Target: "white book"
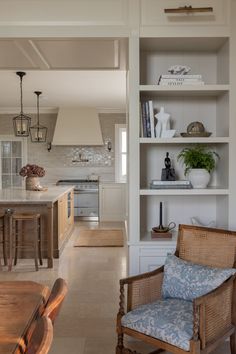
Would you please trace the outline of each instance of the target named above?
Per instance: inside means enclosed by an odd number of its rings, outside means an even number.
[[[168,79],[173,79],[177,78],[177,79],[181,78],[192,79],[202,79],[202,75],[198,74],[188,75],[189,74],[184,75],[168,74],[170,75],[163,74],[165,75],[161,75],[160,78],[161,80],[161,78]]]
[[[186,82],[184,81],[189,82],[200,82],[203,80],[201,79],[197,79],[199,78],[193,79],[195,78],[188,78],[190,79],[186,78],[161,78],[159,82]]]
[[[143,128],[143,121],[142,112],[141,101],[140,104],[140,137],[144,137]]]
[[[151,100],[148,101],[149,109],[150,120],[151,130],[151,138],[154,138],[155,136],[155,129],[154,120],[154,116],[153,101]]]
[[[156,180],[152,180],[151,183],[153,185],[189,185],[191,184],[189,180],[184,180],[168,181]]]
[[[185,82],[160,82],[159,85],[162,86],[177,86],[192,85],[192,86],[195,85],[200,86],[206,84],[202,81],[196,82],[187,82],[183,81]]]

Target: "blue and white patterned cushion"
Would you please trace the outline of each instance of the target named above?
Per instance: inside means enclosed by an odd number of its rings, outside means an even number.
[[[122,318],[122,326],[129,328],[150,336],[166,342],[189,352],[190,344],[189,342],[193,335],[193,306],[192,302],[176,299],[167,299],[165,300],[160,300],[149,304],[143,305],[129,312],[124,316]]]
[[[176,298],[191,301],[196,298],[205,294],[215,289],[236,272],[236,269],[227,268],[227,269],[220,268],[216,268],[200,265],[185,261],[173,255],[171,255],[166,258],[164,269],[164,276],[162,288],[162,294],[163,298]]]

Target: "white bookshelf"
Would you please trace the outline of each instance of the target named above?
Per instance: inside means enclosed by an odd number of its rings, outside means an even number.
[[[139,140],[140,144],[228,144],[230,140],[229,141],[229,137],[213,137],[211,136],[207,138],[205,137],[195,138],[197,137],[183,137],[179,136],[181,137],[165,138],[140,138]]]
[[[198,195],[196,196],[203,195],[205,196],[210,195],[208,196],[215,195],[227,195],[229,194],[229,190],[225,188],[221,188],[211,187],[212,188],[200,189],[147,189],[140,189],[140,195],[151,196],[193,196]]]
[[[230,85],[219,84],[215,84],[209,85],[210,84],[200,85],[184,85],[186,84],[179,86],[172,87],[174,86],[151,85],[140,85],[140,91],[141,93],[145,93],[152,94],[158,96],[184,96],[212,96],[217,97],[223,95],[228,92],[229,92],[230,88]]]

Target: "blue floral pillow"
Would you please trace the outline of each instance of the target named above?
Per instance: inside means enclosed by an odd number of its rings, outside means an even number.
[[[162,294],[163,298],[176,298],[191,301],[196,298],[205,294],[213,290],[219,286],[226,280],[236,272],[236,269],[228,268],[215,268],[207,266],[200,265],[185,261],[173,255],[169,255],[171,256],[167,256],[164,268],[164,276],[162,288]]]

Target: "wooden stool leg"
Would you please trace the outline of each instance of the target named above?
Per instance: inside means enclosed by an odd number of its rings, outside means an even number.
[[[3,253],[4,265],[7,266],[7,242],[6,237],[7,233],[6,220],[6,216],[4,216],[3,233]]]
[[[43,227],[42,222],[42,216],[41,216],[38,222],[39,222],[38,227],[38,247],[39,259],[40,265],[43,265],[42,254],[42,231]]]
[[[18,244],[19,242],[18,235],[19,237],[18,233],[19,233],[18,221],[15,221],[14,225],[15,227],[15,252],[14,263],[15,267],[17,265],[18,255],[18,248],[19,244]]]
[[[35,219],[35,231],[34,246],[34,252],[35,264],[35,268],[37,272],[38,270],[38,250],[39,246],[38,237],[38,221],[39,220]]]
[[[13,259],[12,255],[13,247],[13,224],[12,215],[10,215],[9,218],[9,248],[9,254],[8,267],[8,271],[11,271],[12,269],[12,263]]]

